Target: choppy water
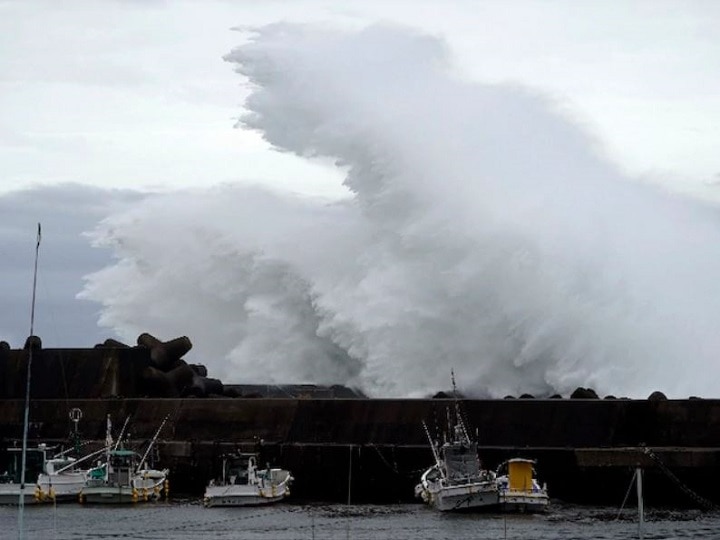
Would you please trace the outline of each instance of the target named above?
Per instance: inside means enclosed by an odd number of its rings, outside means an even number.
[[[65,505],[54,507],[27,507],[25,513],[25,536],[28,540],[111,539],[183,540],[191,539],[325,540],[462,540],[467,539],[564,540],[599,539],[613,540],[639,538],[635,510],[625,510],[617,520],[617,509],[554,504],[549,514],[538,516],[523,515],[515,516],[472,514],[441,514],[421,505],[374,506],[316,505],[285,504],[261,508],[203,508],[198,501],[117,507]],[[720,539],[720,512],[680,511],[663,511],[648,509],[643,530],[645,539],[666,540],[683,538]],[[17,539],[17,508],[3,506],[0,510],[0,539]]]

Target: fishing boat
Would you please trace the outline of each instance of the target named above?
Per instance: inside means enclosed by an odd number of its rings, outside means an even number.
[[[249,506],[264,505],[278,502],[290,495],[290,485],[293,479],[289,471],[279,468],[271,468],[269,463],[265,469],[258,469],[257,465],[258,455],[254,453],[246,453],[238,452],[223,456],[221,477],[210,481],[204,495],[203,502],[206,507],[223,506]]]
[[[111,423],[108,415],[105,454],[104,461],[99,462],[97,466],[88,471],[86,481],[78,496],[80,502],[84,503],[105,504],[119,504],[155,501],[168,494],[168,469],[155,469],[147,466],[147,458],[159,434],[167,419],[167,416],[158,429],[145,452],[142,456],[136,451],[124,448],[122,444],[122,434],[125,430],[126,422],[115,446],[113,448],[111,432]]]
[[[80,456],[81,444],[78,431],[78,424],[83,412],[77,408],[72,408],[69,413],[69,418],[75,425],[75,429],[69,434],[70,448],[55,454],[51,457],[44,460],[43,468],[38,476],[34,495],[37,502],[60,502],[77,501],[79,494],[86,483],[91,466],[89,461],[105,452],[104,448]]]
[[[496,472],[496,481],[498,486],[500,507],[501,511],[526,513],[541,512],[547,510],[549,503],[549,498],[546,485],[540,485],[535,470],[535,461],[522,458],[512,458],[500,464]]]
[[[104,451],[100,450],[89,454],[79,459],[67,455],[73,449],[55,453],[57,447],[49,446],[43,442],[36,446],[27,448],[26,461],[26,475],[29,479],[37,478],[34,490],[24,490],[23,495],[25,504],[31,504],[47,502],[75,501],[85,484],[89,470],[79,466],[84,462]],[[16,447],[6,449],[10,456],[9,468],[0,475],[0,504],[18,504],[21,489],[20,476],[21,449]]]
[[[425,471],[415,489],[415,494],[429,505],[441,511],[464,511],[497,508],[499,504],[499,492],[494,472],[482,469],[477,453],[477,443],[469,439],[464,429],[457,425],[452,437],[441,445],[431,442],[436,463]]]
[[[81,469],[77,463],[78,459],[65,455],[60,455],[46,460],[42,471],[38,476],[35,492],[35,497],[38,502],[51,502],[74,501],[84,485],[87,477],[87,470]]]
[[[140,467],[141,455],[134,451],[121,448],[109,452],[108,459],[99,466],[90,470],[86,481],[79,494],[79,500],[84,503],[107,504],[117,504],[153,501],[161,499],[169,470],[149,469]]]
[[[455,399],[453,415],[448,411],[447,431],[443,445],[433,440],[425,422],[423,426],[436,462],[422,474],[420,481],[415,488],[415,495],[429,505],[441,511],[476,511],[488,509],[497,509],[499,504],[499,493],[494,471],[483,469],[477,453],[477,441],[471,439],[460,411],[458,400]],[[454,377],[453,373],[453,390],[456,396]]]
[[[86,483],[92,467],[80,465],[105,452],[104,448],[77,458],[67,454],[74,449],[65,451],[45,460],[42,472],[38,476],[34,495],[37,502],[64,502],[77,501],[79,495]]]

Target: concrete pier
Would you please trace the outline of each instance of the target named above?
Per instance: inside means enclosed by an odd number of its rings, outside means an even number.
[[[421,421],[440,425],[453,399],[272,399],[252,398],[32,400],[30,438],[39,441],[65,440],[72,426],[67,413],[77,407],[84,413],[79,425],[83,439],[103,441],[108,413],[118,429],[128,416],[132,441],[140,442],[149,439],[167,414],[170,418],[158,441],[162,465],[171,467],[173,491],[199,495],[223,453],[233,448],[255,446],[266,460],[290,469],[297,480],[292,493],[306,499],[341,501],[347,499],[347,479],[352,472],[352,498],[358,502],[407,502],[413,500],[413,487],[423,469],[433,462]],[[649,502],[680,504],[687,498],[682,488],[664,474],[663,464],[684,486],[711,500],[717,499],[715,485],[720,466],[720,400],[553,400],[461,400],[469,425],[478,432],[482,464],[492,469],[505,459],[518,456],[536,459],[541,479],[549,484],[551,496],[572,502],[613,502],[623,495],[635,466],[645,467]],[[23,401],[0,399],[0,438],[5,446],[21,437]],[[653,459],[643,449],[652,448]]]

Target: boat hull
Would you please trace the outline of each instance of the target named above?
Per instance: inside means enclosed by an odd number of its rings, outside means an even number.
[[[500,510],[505,512],[520,513],[537,513],[544,512],[548,509],[549,499],[546,494],[518,493],[507,492],[500,494]]]
[[[84,486],[86,481],[86,475],[82,473],[65,474],[53,475],[41,474],[38,479],[36,490],[36,495],[39,502],[74,502],[78,500],[78,497]]]
[[[167,474],[169,470],[142,470],[131,475],[128,471],[121,468],[111,473],[111,479],[93,478],[91,473],[79,495],[79,502],[95,504],[121,504],[147,502],[155,501],[168,494]]]
[[[130,504],[154,501],[160,498],[159,494],[155,491],[146,489],[136,489],[129,486],[100,486],[95,487],[84,488],[80,495],[81,501],[90,504]]]
[[[499,508],[500,501],[498,491],[492,487],[485,484],[465,484],[435,488],[425,488],[422,493],[422,497],[425,502],[432,507],[444,512],[461,511],[487,511]]]
[[[0,505],[19,505],[20,489],[20,484],[0,484]],[[38,500],[35,495],[35,489],[33,485],[28,485],[26,484],[24,492],[24,505],[37,504]]]
[[[205,507],[228,506],[256,506],[272,504],[280,501],[289,495],[289,489],[284,485],[274,486],[263,488],[257,486],[245,485],[233,485],[229,486],[211,486],[207,488],[203,500]]]

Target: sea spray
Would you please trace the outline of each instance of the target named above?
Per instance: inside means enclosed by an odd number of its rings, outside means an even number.
[[[149,328],[157,335],[191,335],[196,359],[230,382],[309,382],[350,384],[376,396],[423,396],[448,386],[450,368],[454,368],[462,391],[477,396],[569,394],[576,386],[590,386],[603,393],[643,398],[657,388],[671,397],[714,394],[712,371],[719,346],[720,302],[714,293],[720,270],[720,223],[716,209],[627,179],[603,156],[601,146],[559,111],[558,105],[530,90],[512,85],[488,85],[462,80],[442,40],[404,28],[382,25],[351,31],[319,26],[276,24],[251,30],[248,41],[225,57],[252,86],[239,127],[256,130],[277,149],[309,158],[332,159],[344,172],[349,198],[330,202],[239,186],[221,186],[208,191],[157,196],[128,213],[111,216],[94,231],[95,242],[115,247],[118,263],[88,277],[83,297],[103,303],[101,323],[129,337]]]

